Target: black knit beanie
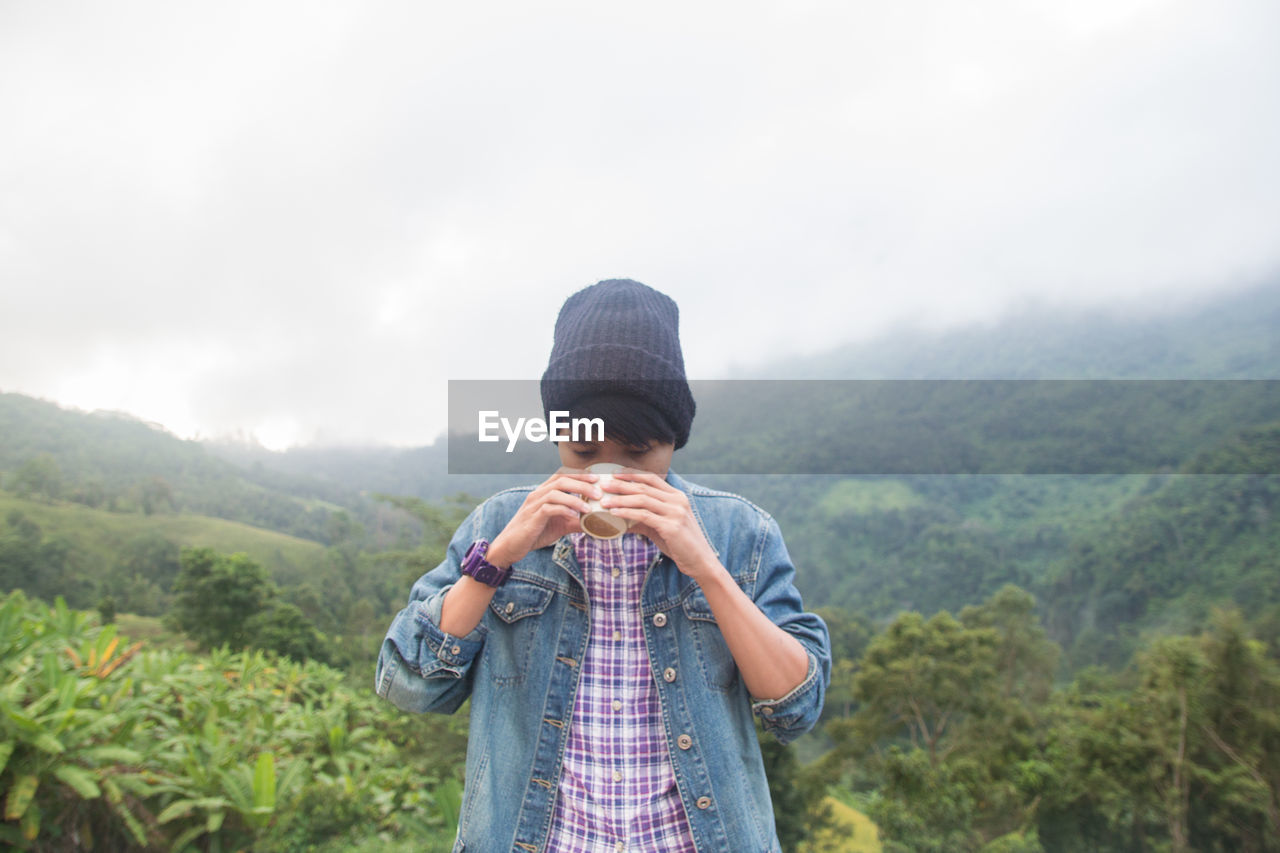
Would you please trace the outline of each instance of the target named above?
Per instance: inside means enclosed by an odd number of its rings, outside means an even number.
[[[586,400],[602,397],[628,397],[650,406],[663,416],[674,432],[676,450],[687,442],[696,407],[686,379],[678,332],[678,308],[671,298],[645,285],[628,279],[601,281],[570,296],[562,306],[555,327],[552,354],[540,385],[545,412],[572,411]]]

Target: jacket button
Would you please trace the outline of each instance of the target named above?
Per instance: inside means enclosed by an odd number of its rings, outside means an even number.
[[[667,617],[665,613],[659,612],[654,615],[652,620],[654,625],[659,628],[664,627],[667,623]]]
[[[506,614],[510,614],[514,611],[515,607],[514,602],[508,602],[505,606],[504,610]]]
[[[774,715],[774,708],[771,706],[764,706],[761,710],[762,714],[767,717]]]
[[[691,737],[687,734],[683,734],[678,737],[677,742],[680,749],[687,750],[691,748],[693,741]]]
[[[675,668],[669,667],[664,670],[663,677],[666,682],[670,683],[675,681],[677,674]]]
[[[450,650],[452,655],[458,656],[461,652],[461,647],[458,645],[454,645]]]
[[[712,800],[708,797],[704,796],[699,798],[696,802],[697,808],[704,810],[710,807]]]

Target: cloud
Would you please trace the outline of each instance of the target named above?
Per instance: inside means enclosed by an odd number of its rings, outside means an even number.
[[[555,314],[567,293],[604,277],[632,276],[669,292],[681,305],[688,370],[698,376],[872,334],[908,317],[944,324],[989,317],[1028,297],[1064,304],[1134,303],[1247,283],[1275,269],[1280,252],[1268,225],[1280,219],[1278,56],[1269,44],[1280,17],[1272,2],[1147,0],[908,2],[897,3],[655,4],[620,10],[593,4],[221,4],[204,8],[153,2],[66,9],[20,2],[0,9],[0,113],[18,118],[0,140],[0,386],[87,407],[124,408],[183,433],[257,432],[274,440],[427,442],[442,426],[446,379],[536,377],[546,361]]]

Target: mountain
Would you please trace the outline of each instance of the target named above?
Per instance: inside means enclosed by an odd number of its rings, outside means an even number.
[[[316,541],[327,542],[329,515],[344,508],[356,509],[361,497],[350,487],[274,470],[255,463],[240,468],[213,454],[201,443],[179,439],[159,427],[120,413],[73,411],[46,401],[11,393],[0,394],[0,474],[7,489],[109,510],[143,512],[186,512],[241,522]]]
[[[1226,457],[1253,456],[1252,467],[1280,472],[1280,423],[1243,430],[1236,439],[1195,456],[1179,474],[1153,478],[1145,490],[1114,512],[1078,529],[1062,555],[1052,561],[1037,582],[1049,631],[1077,663],[1104,661],[1117,664],[1126,661],[1145,633],[1192,633],[1208,623],[1213,607],[1236,607],[1253,623],[1255,634],[1280,649],[1280,474],[1202,474],[1220,467]]]
[[[732,428],[718,424],[715,405],[701,407],[690,446],[676,455],[675,468],[700,483],[744,494],[778,518],[798,569],[798,584],[811,606],[835,605],[883,620],[904,609],[958,611],[1012,582],[1037,592],[1052,636],[1068,648],[1071,664],[1122,661],[1143,630],[1191,630],[1216,604],[1242,604],[1262,636],[1280,635],[1276,570],[1275,486],[1280,456],[1269,452],[1280,413],[1246,383],[1204,383],[1226,391],[1208,406],[1194,384],[1172,383],[1173,398],[1130,404],[1116,424],[1128,441],[1105,443],[1110,424],[1087,413],[1088,383],[1069,386],[1070,396],[1047,382],[1017,404],[959,394],[963,383],[940,383],[930,403],[895,393],[822,412],[803,401],[759,417],[760,401],[746,400]],[[374,499],[379,493],[437,500],[463,491],[478,499],[530,476],[450,475],[444,443],[418,448],[306,448],[277,453],[243,445],[187,442],[125,415],[75,412],[17,394],[0,394],[0,484],[43,505],[72,504],[145,518],[166,516],[217,517],[328,544],[341,541],[346,555],[323,573],[336,578],[360,565],[352,552],[412,546],[420,531],[402,512]],[[1280,285],[1131,320],[1093,313],[1025,315],[996,324],[940,334],[912,332],[772,366],[756,375],[852,378],[1173,378],[1257,380],[1276,376]],[[776,461],[783,452],[808,470],[829,470],[847,459],[843,432],[854,436],[873,466],[901,452],[901,440],[954,441],[951,454],[1013,460],[993,473],[939,474],[907,470],[891,476],[771,476],[761,464],[734,475],[689,473],[724,458]],[[392,572],[374,590],[343,593],[354,604],[364,595],[380,610],[403,595]],[[831,425],[825,438],[787,432],[787,419]],[[1045,453],[1058,453],[1059,474],[1025,475]],[[74,521],[67,511],[41,521],[52,537]],[[1097,453],[1081,470],[1082,447]],[[286,566],[281,583],[302,578]],[[1181,428],[1157,435],[1171,421]]]
[[[751,380],[801,379],[1280,379],[1280,284],[1279,280],[1256,288],[1130,317],[1114,311],[1028,311],[993,324],[972,326],[947,332],[905,331],[807,357],[766,363],[751,371]],[[677,470],[770,472],[781,468],[772,462],[750,462],[735,470],[725,457],[743,455],[739,439],[749,430],[771,445],[759,452],[774,453],[780,444],[775,427],[783,414],[805,424],[848,425],[850,429],[887,434],[901,448],[903,424],[917,424],[923,430],[981,421],[987,430],[1042,430],[1059,411],[1075,406],[1075,400],[1057,400],[1058,409],[1043,411],[1031,401],[1025,417],[1041,417],[1049,421],[1032,429],[974,398],[959,398],[971,410],[957,414],[940,404],[913,422],[904,413],[920,404],[889,388],[873,410],[853,408],[809,414],[778,410],[763,420],[751,406],[736,414],[732,403],[723,410],[733,419],[720,427],[710,422],[713,407],[701,404],[690,445],[675,456]],[[278,453],[247,446],[209,445],[214,453],[242,467],[319,480],[352,491],[392,493],[437,499],[460,491],[481,496],[530,479],[528,475],[447,475],[448,459],[443,440],[423,448],[301,448]],[[1190,435],[1170,437],[1170,450],[1163,464],[1152,455],[1136,467],[1121,462],[1111,470],[1150,470],[1173,466],[1206,445],[1197,441],[1198,424],[1188,424]],[[826,450],[815,443],[791,449],[808,457]],[[1244,416],[1243,423],[1264,423],[1268,412],[1255,410]],[[1240,425],[1228,417],[1214,427],[1214,436],[1222,439],[1224,426]],[[736,383],[701,382],[712,393]],[[813,467],[830,471],[829,460],[818,460]],[[1134,440],[1130,450],[1149,452]]]
[[[1162,305],[1145,305],[1132,309],[1026,309],[991,324],[974,324],[943,332],[909,328],[816,354],[770,362],[751,369],[750,378],[827,379],[1280,379],[1280,282],[1279,278],[1249,288]]]

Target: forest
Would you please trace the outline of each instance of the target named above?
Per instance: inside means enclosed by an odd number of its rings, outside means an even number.
[[[785,749],[763,736],[781,839],[787,851],[1280,851],[1280,420],[1266,366],[1275,362],[1280,299],[1266,293],[1218,306],[1192,340],[1186,317],[1121,327],[1067,320],[1036,335],[1005,328],[1000,357],[970,354],[976,376],[1094,345],[1078,375],[1181,376],[1249,382],[1197,409],[1192,400],[1158,457],[1140,442],[1113,444],[1103,472],[823,475],[714,474],[692,480],[743,494],[778,517],[806,603],[829,622],[835,667],[820,728]],[[268,451],[185,441],[124,415],[76,412],[18,394],[0,394],[0,772],[0,842],[20,849],[449,850],[460,800],[467,717],[406,716],[372,695],[373,664],[384,630],[418,576],[436,565],[459,520],[485,495],[528,477],[446,476],[442,448]],[[1016,459],[1007,443],[1020,436],[1031,447],[1051,429],[1089,436],[1088,415],[1031,404],[1015,419],[953,399],[947,408],[976,452]],[[900,347],[896,374],[937,379],[942,352],[955,359],[982,342],[964,335]],[[895,375],[891,347],[869,368],[869,350],[832,353],[823,367],[791,364],[794,375]],[[777,446],[769,422],[733,431],[734,453]],[[844,413],[875,431],[909,420],[894,398],[872,413]],[[690,444],[689,465],[728,451],[710,427]],[[1139,437],[1170,413],[1149,407],[1126,415]],[[793,443],[820,468],[828,445]],[[1105,452],[1082,439],[1080,454]],[[1031,417],[1041,407],[1057,425]]]

